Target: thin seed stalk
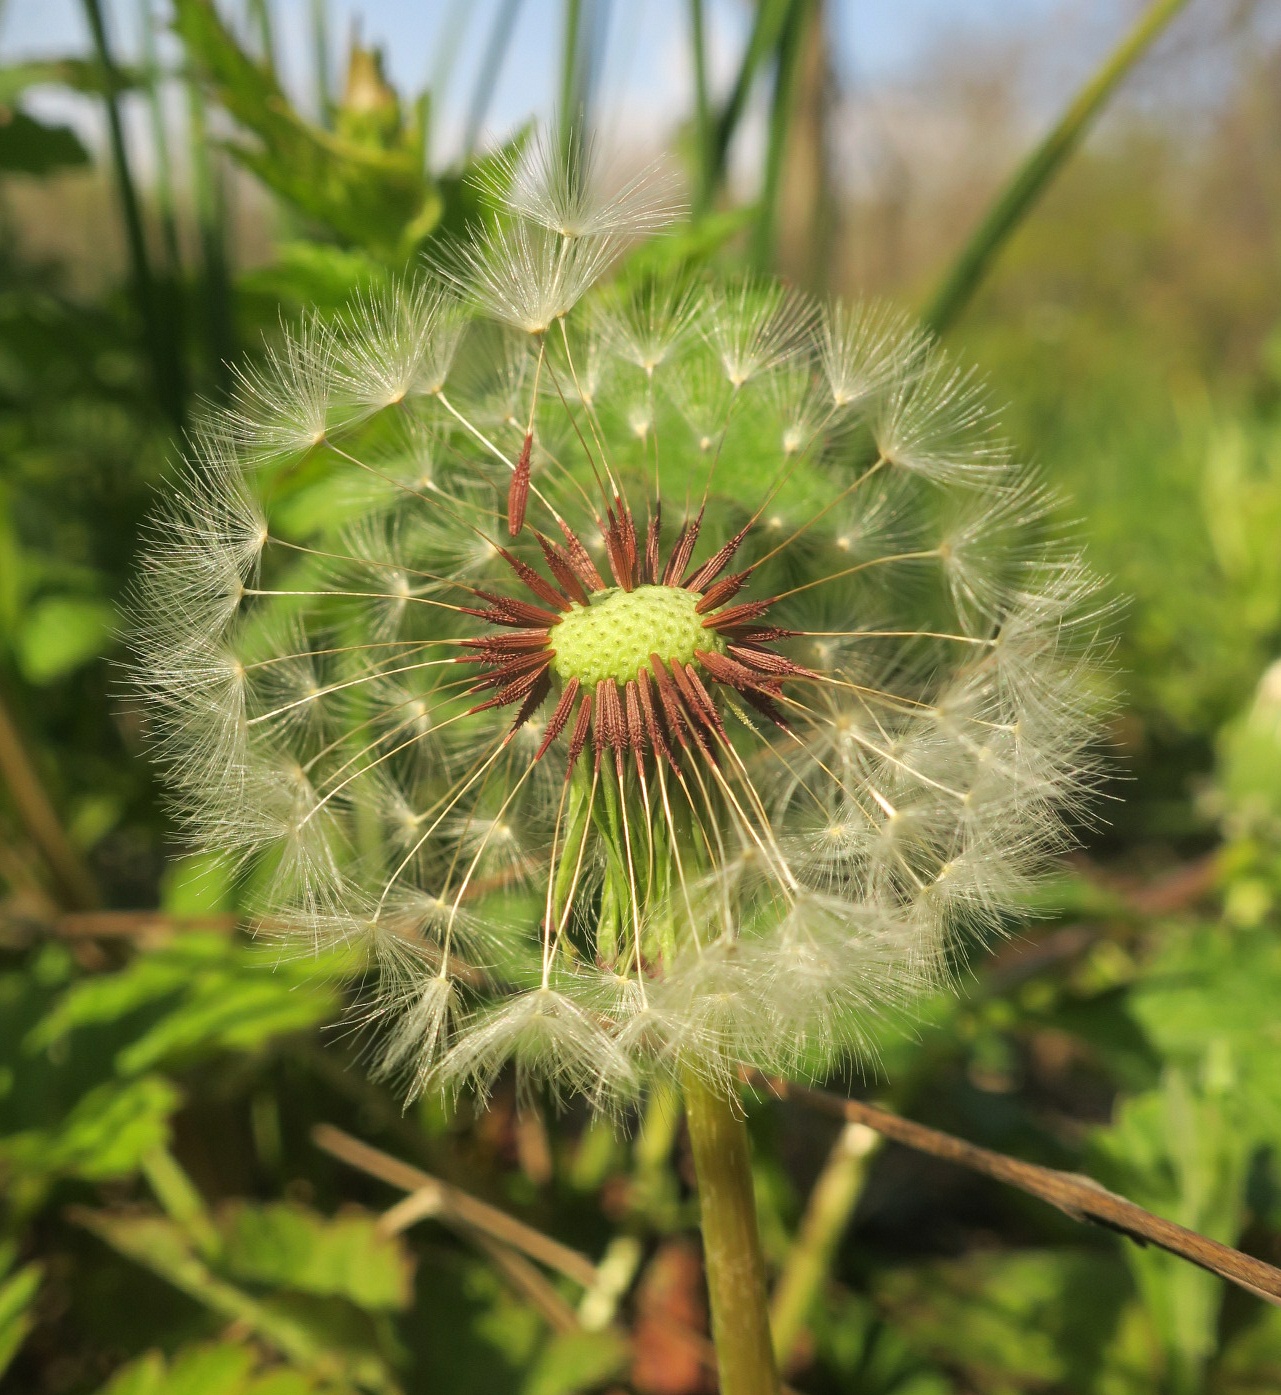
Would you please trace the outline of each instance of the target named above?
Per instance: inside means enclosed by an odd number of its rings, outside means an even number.
[[[705,1265],[721,1395],[779,1395],[780,1388],[770,1331],[763,1256],[760,1243],[750,1160],[750,1146],[745,1122],[733,1104],[687,1070],[683,1082],[686,1115],[697,1177]]]
[[[861,1193],[871,1153],[879,1142],[877,1135],[865,1125],[851,1122],[844,1127],[811,1193],[798,1234],[779,1277],[771,1303],[771,1325],[776,1354],[780,1365],[785,1367],[804,1330],[805,1323],[829,1275],[835,1254]]]

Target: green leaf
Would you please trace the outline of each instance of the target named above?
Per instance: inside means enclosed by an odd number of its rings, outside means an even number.
[[[38,1292],[42,1276],[41,1267],[33,1264],[25,1267],[0,1283],[0,1376],[6,1370],[34,1324],[33,1308]],[[0,1271],[7,1268],[7,1264],[0,1264]]]
[[[202,933],[189,933],[162,947],[142,954],[117,973],[89,976],[75,981],[26,1037],[25,1046],[32,1052],[48,1049],[66,1038],[75,1028],[113,1022],[142,1006],[190,986],[202,972],[223,967],[230,949],[228,937]]]
[[[619,265],[617,280],[624,285],[638,284],[648,279],[668,276],[681,269],[700,266],[719,252],[737,235],[751,227],[756,211],[753,205],[705,215],[696,221],[677,228],[665,236],[653,238],[641,244]]]
[[[89,153],[71,127],[43,123],[24,113],[0,105],[0,172],[21,173],[42,176],[59,169],[88,165],[90,160]]]
[[[342,1005],[335,986],[322,981],[304,984],[274,975],[262,964],[255,975],[221,978],[193,985],[184,1002],[117,1055],[117,1067],[126,1074],[140,1072],[176,1057],[218,1050],[254,1052],[279,1037],[310,1029],[335,1019]]]
[[[306,241],[289,241],[277,246],[273,262],[261,267],[247,269],[237,280],[237,298],[262,325],[275,328],[281,314],[306,310],[335,315],[347,307],[357,292],[386,279],[386,266],[363,251]]]
[[[112,607],[103,601],[87,598],[52,596],[40,599],[27,611],[18,634],[17,657],[24,676],[34,684],[49,683],[66,675],[101,654],[116,625],[116,616]]]
[[[350,1305],[327,1305],[314,1299],[259,1299],[219,1275],[196,1253],[179,1227],[162,1217],[83,1211],[76,1213],[78,1221],[115,1250],[163,1278],[224,1319],[237,1324],[314,1377],[345,1382],[371,1392],[394,1392],[396,1387],[383,1356],[376,1350],[374,1326]],[[166,1395],[173,1389],[166,1379]]]
[[[116,1056],[116,1069],[124,1074],[139,1074],[174,1058],[218,1051],[251,1052],[260,1050],[276,1038],[334,1020],[342,1009],[342,979],[355,968],[350,954],[342,949],[279,963],[277,955],[224,934],[192,932],[177,937],[170,943],[141,955],[116,974],[91,977],[75,981],[26,1038],[29,1050],[48,1049],[78,1028],[114,1021],[137,1009],[172,998],[169,1008],[123,1047]]]
[[[169,1142],[169,1119],[181,1100],[178,1089],[168,1081],[155,1075],[123,1083],[109,1082],[94,1089],[80,1099],[55,1129],[29,1130],[0,1140],[0,1161],[26,1176],[73,1176],[98,1182],[135,1173],[142,1157]]]
[[[152,1351],[119,1369],[96,1395],[163,1395],[166,1377],[165,1360],[160,1352]]]
[[[1031,1389],[1096,1390],[1109,1341],[1124,1306],[1128,1288],[1124,1268],[1109,1256],[1084,1252],[1043,1250],[1018,1252],[974,1252],[963,1259],[888,1270],[877,1284],[876,1300],[900,1335],[917,1350],[966,1375],[962,1385],[998,1395]]]
[[[1270,1395],[1281,1387],[1281,1309],[1256,1303],[1252,1321],[1248,1325],[1232,1334],[1216,1362],[1215,1389],[1226,1395]]]
[[[179,1350],[168,1364],[161,1352],[151,1351],[120,1369],[96,1395],[309,1395],[323,1390],[324,1395],[345,1395],[355,1388],[344,1383],[336,1385],[326,1380],[322,1386],[302,1371],[272,1366],[253,1348],[237,1341],[213,1345],[202,1345]]]
[[[1228,1244],[1236,1243],[1245,1218],[1247,1180],[1255,1148],[1248,1129],[1237,1126],[1234,1105],[1237,1093],[1228,1058],[1219,1050],[1207,1054],[1197,1078],[1175,1067],[1166,1068],[1159,1087],[1121,1102],[1113,1125],[1092,1138],[1096,1159],[1091,1173],[1145,1206],[1193,1230]],[[1155,1247],[1126,1246],[1124,1252],[1174,1377],[1170,1385],[1180,1389],[1199,1389],[1218,1342],[1219,1314],[1225,1284],[1219,1278]]]
[[[577,1391],[591,1390],[624,1376],[631,1360],[629,1346],[621,1334],[607,1331],[596,1332],[572,1331],[554,1336],[540,1354],[523,1387],[523,1395],[573,1395]]]
[[[0,68],[0,104],[12,104],[32,86],[57,85],[85,94],[101,95],[105,89],[100,64],[84,58],[63,58],[30,61]],[[117,93],[142,85],[142,76],[135,70],[116,66],[114,73],[114,85]]]
[[[320,1295],[343,1297],[370,1311],[403,1310],[411,1301],[411,1274],[407,1256],[401,1243],[380,1231],[374,1217],[358,1212],[327,1218],[299,1206],[281,1203],[258,1206],[236,1202],[218,1216],[224,1243],[221,1267],[238,1281]]]
[[[190,57],[228,112],[259,140],[256,146],[238,142],[231,147],[236,158],[283,198],[348,242],[386,258],[400,259],[409,254],[440,220],[441,200],[438,189],[425,175],[418,132],[407,127],[391,148],[342,137],[311,124],[295,111],[272,72],[246,55],[222,21],[211,0],[175,0],[175,21]]]
[[[1270,926],[1236,932],[1224,925],[1170,927],[1162,949],[1130,992],[1129,1011],[1162,1057],[1199,1073],[1209,1061],[1230,1077],[1219,1092],[1232,1119],[1232,1129],[1246,1139],[1281,1146],[1281,1074],[1274,1067],[1281,1046],[1281,1024],[1275,1006],[1281,998],[1281,941]]]
[[[215,853],[202,853],[172,860],[166,868],[161,881],[161,905],[166,912],[175,916],[200,916],[228,912],[233,906],[234,872],[227,858]]]

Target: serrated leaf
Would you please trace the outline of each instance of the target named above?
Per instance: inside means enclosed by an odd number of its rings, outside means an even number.
[[[343,1297],[370,1311],[396,1311],[408,1306],[412,1297],[410,1264],[402,1244],[379,1230],[375,1218],[359,1212],[327,1218],[300,1206],[282,1203],[259,1206],[238,1202],[220,1212],[219,1221],[224,1243],[220,1267],[239,1281],[321,1295]]]
[[[97,1395],[163,1395],[166,1376],[165,1360],[160,1352],[152,1351],[119,1369],[97,1393]]]
[[[1281,997],[1281,943],[1269,926],[1235,932],[1222,925],[1201,925],[1180,929],[1168,935],[1164,948],[1129,993],[1129,1011],[1162,1057],[1198,1071],[1213,1051],[1233,1076],[1225,1107],[1231,1111],[1234,1129],[1252,1139],[1281,1145],[1281,1073],[1275,1066],[1281,1050],[1281,1023],[1275,1006]]]
[[[344,1383],[335,1384],[327,1380],[321,1385],[300,1370],[271,1365],[257,1349],[232,1341],[215,1345],[206,1344],[177,1351],[168,1363],[161,1352],[151,1351],[117,1371],[110,1380],[96,1395],[314,1395],[347,1395],[356,1388]]]
[[[399,148],[386,149],[347,139],[307,122],[292,106],[271,71],[249,58],[223,23],[210,0],[175,0],[175,25],[192,60],[228,112],[259,140],[256,147],[239,142],[231,147],[236,158],[279,195],[351,243],[382,256],[400,258],[432,230],[440,215],[440,193],[425,173],[418,133],[409,130]]]
[[[141,953],[119,972],[86,977],[74,982],[26,1038],[25,1045],[30,1052],[48,1049],[78,1027],[115,1021],[138,1008],[180,990],[210,965],[218,966],[225,962],[230,948],[226,937],[193,932],[155,950]]]
[[[147,1070],[163,1062],[189,1054],[220,1050],[253,1052],[278,1038],[331,1022],[340,1010],[340,1000],[334,985],[320,981],[302,985],[272,976],[263,968],[257,978],[229,977],[194,985],[182,1003],[117,1055],[117,1068],[127,1075]]]
[[[259,321],[275,324],[282,312],[317,311],[323,314],[336,314],[347,307],[357,292],[386,279],[387,271],[383,264],[363,251],[304,241],[289,241],[276,246],[274,260],[264,266],[247,269],[237,280],[237,298],[256,310]]]
[[[75,981],[27,1037],[28,1050],[48,1049],[77,1028],[115,1021],[138,1009],[173,999],[167,1009],[117,1053],[115,1065],[122,1074],[140,1074],[169,1059],[217,1051],[258,1051],[274,1039],[331,1021],[341,1012],[343,979],[356,966],[344,949],[279,964],[272,953],[224,934],[192,932],[140,955],[116,974],[95,976]]]
[[[131,1175],[145,1155],[169,1142],[169,1119],[181,1100],[174,1084],[156,1075],[125,1082],[109,1082],[94,1089],[80,1099],[56,1128],[28,1131],[0,1140],[0,1162],[25,1176],[73,1176],[96,1182]]]
[[[383,1357],[374,1349],[374,1329],[363,1314],[347,1305],[326,1306],[322,1299],[258,1299],[214,1272],[193,1250],[185,1234],[172,1221],[159,1217],[80,1210],[75,1219],[115,1250],[155,1273],[221,1317],[238,1324],[317,1379],[350,1383],[362,1390],[389,1394],[397,1389]]]
[[[966,1374],[965,1385],[998,1394],[1047,1387],[1081,1392],[1098,1388],[1097,1378],[1110,1333],[1124,1306],[1129,1288],[1124,1268],[1108,1256],[1078,1251],[975,1252],[959,1260],[891,1270],[876,1287],[877,1304],[887,1310],[898,1332],[917,1349]]]

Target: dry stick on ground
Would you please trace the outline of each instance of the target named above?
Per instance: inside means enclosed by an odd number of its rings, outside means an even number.
[[[75,940],[92,938],[111,939],[149,939],[176,933],[205,931],[232,934],[241,923],[241,919],[234,914],[213,913],[178,915],[157,911],[91,911],[59,915],[49,927],[57,937]]]
[[[384,1216],[384,1225],[396,1230],[428,1216],[438,1216],[463,1225],[524,1254],[588,1289],[599,1279],[596,1265],[585,1255],[557,1241],[500,1210],[423,1171],[370,1146],[331,1125],[321,1124],[312,1129],[312,1138],[318,1147],[344,1162],[411,1194]]]
[[[1078,1221],[1094,1223],[1119,1232],[1141,1244],[1152,1244],[1207,1270],[1276,1305],[1281,1306],[1281,1269],[1156,1215],[1114,1193],[1088,1177],[1039,1166],[998,1153],[912,1121],[870,1104],[771,1078],[766,1084],[778,1098],[793,1098],[819,1110],[853,1122],[862,1123],[895,1142],[964,1167],[1017,1188],[1044,1201]]]
[[[591,1262],[564,1247],[562,1253],[549,1253],[548,1246],[563,1249],[554,1242],[503,1213],[400,1161],[363,1144],[331,1126],[321,1125],[312,1134],[318,1145],[335,1156],[398,1187],[415,1189],[381,1215],[379,1227],[386,1234],[398,1234],[429,1215],[453,1221],[461,1227],[493,1264],[557,1332],[574,1331],[580,1326],[576,1312],[536,1267],[514,1246],[513,1235],[523,1231],[523,1239],[540,1243],[523,1245],[527,1254],[537,1249],[539,1260],[565,1273],[564,1267],[553,1261],[572,1258],[575,1271]],[[570,1275],[581,1283],[585,1270]],[[494,1238],[497,1231],[502,1231],[502,1240]]]
[[[311,1131],[315,1145],[353,1167],[409,1193],[405,1198],[383,1214],[380,1225],[393,1234],[428,1216],[438,1216],[467,1230],[507,1277],[524,1292],[556,1330],[571,1330],[581,1325],[578,1316],[523,1257],[532,1258],[590,1290],[600,1282],[600,1270],[587,1257],[448,1183],[366,1144],[332,1125],[320,1124]],[[694,1332],[701,1359],[710,1371],[715,1371],[715,1350],[705,1334]],[[797,1395],[786,1383],[781,1388],[782,1395]]]

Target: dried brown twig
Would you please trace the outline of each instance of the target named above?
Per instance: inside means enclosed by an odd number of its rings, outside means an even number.
[[[429,1216],[436,1216],[491,1238],[590,1289],[598,1281],[597,1267],[588,1257],[456,1187],[364,1143],[330,1124],[319,1124],[311,1131],[314,1144],[334,1157],[410,1194],[382,1218],[385,1228],[396,1231]]]
[[[897,1143],[956,1164],[1036,1196],[1076,1220],[1112,1229],[1141,1244],[1152,1244],[1201,1267],[1275,1305],[1281,1306],[1281,1269],[1161,1217],[1112,1192],[1089,1177],[1048,1168],[998,1153],[904,1118],[878,1106],[778,1080],[769,1080],[766,1085],[777,1098],[793,1098],[825,1113],[865,1125]]]

